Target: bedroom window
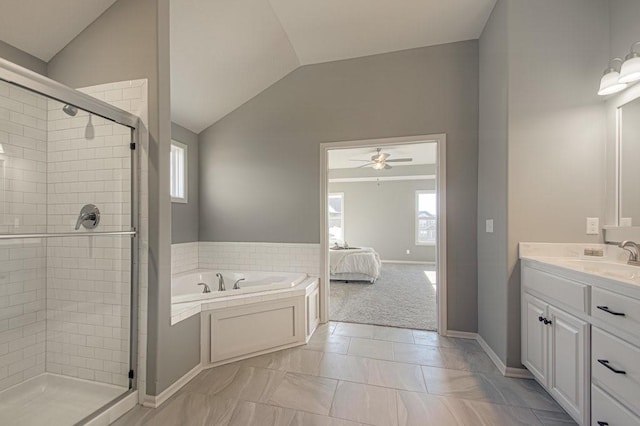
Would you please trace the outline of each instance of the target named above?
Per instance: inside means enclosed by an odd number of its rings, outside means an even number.
[[[344,193],[333,193],[328,195],[328,204],[329,236],[330,244],[337,242],[341,243],[344,242]]]
[[[183,203],[187,203],[187,187],[187,163],[188,149],[187,145],[172,140],[171,144],[170,159],[170,192],[172,202]]]
[[[416,208],[415,212],[416,224],[416,245],[433,245],[436,243],[437,233],[437,197],[435,191],[421,190],[416,192]]]

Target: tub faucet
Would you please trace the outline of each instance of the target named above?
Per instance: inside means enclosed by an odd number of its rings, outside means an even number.
[[[629,254],[628,264],[636,266],[640,266],[639,255],[640,257],[640,246],[635,242],[628,240],[626,240],[619,244],[619,247],[627,251]]]
[[[219,273],[216,273],[216,277],[217,276],[219,280],[219,284],[218,291],[224,291],[226,290],[223,276]]]
[[[197,284],[199,286],[204,286],[203,291],[203,293],[210,293],[211,291],[210,286],[209,288],[208,284],[202,282]]]
[[[234,282],[233,289],[236,290],[240,289],[239,283],[240,281],[244,281],[246,279],[244,278],[240,278],[242,279],[238,279],[235,283]]]

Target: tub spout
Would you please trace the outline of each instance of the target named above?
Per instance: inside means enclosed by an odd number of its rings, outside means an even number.
[[[199,286],[203,286],[203,293],[210,293],[211,291],[210,287],[205,283],[200,283],[196,284]]]
[[[216,273],[216,277],[217,276],[219,280],[219,284],[218,291],[224,291],[226,290],[223,276],[219,273]]]
[[[240,289],[239,283],[240,281],[244,281],[246,279],[244,278],[240,278],[242,279],[238,279],[235,283],[234,282],[233,289],[236,290]]]

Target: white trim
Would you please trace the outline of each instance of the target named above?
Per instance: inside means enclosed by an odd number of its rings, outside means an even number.
[[[172,384],[157,396],[150,395],[146,395],[143,404],[144,407],[157,408],[166,401],[203,370],[202,364],[198,364],[191,370]]]
[[[398,260],[381,260],[381,263],[392,263],[399,264],[420,265],[434,265],[437,263],[434,261],[418,261]]]
[[[500,358],[480,335],[478,334],[476,339],[479,344],[495,365],[503,376],[508,377],[516,378],[533,379],[533,375],[525,368],[519,368],[507,367]]]
[[[447,325],[447,299],[446,218],[446,134],[433,134],[379,139],[360,140],[320,143],[320,196],[321,242],[320,299],[321,303],[320,314],[320,323],[326,323],[329,319],[329,275],[328,252],[329,248],[328,235],[328,198],[328,151],[332,149],[343,149],[385,145],[385,146],[431,142],[437,143],[437,156],[438,160],[436,165],[438,222],[437,243],[437,267],[438,285],[437,294],[438,316],[438,332],[446,335]]]
[[[188,172],[189,168],[188,151],[188,145],[173,139],[171,141],[171,145],[183,150],[183,155],[184,165],[183,163],[184,172],[184,197],[175,197],[171,194],[171,203],[181,203],[185,204],[188,203]],[[173,182],[170,182],[170,188],[173,184]],[[174,165],[170,164],[170,169]]]
[[[412,175],[410,176],[398,176],[362,177],[336,178],[330,178],[328,183],[344,183],[367,182],[374,182],[397,181],[407,181],[428,180],[432,180],[436,179],[436,175]]]
[[[447,337],[456,338],[475,340],[477,340],[478,335],[476,334],[478,333],[452,330],[447,330],[446,335]]]

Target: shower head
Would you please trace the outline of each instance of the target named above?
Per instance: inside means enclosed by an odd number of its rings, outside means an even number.
[[[67,104],[63,106],[62,110],[68,115],[73,117],[74,116],[77,114],[78,110],[75,106]]]

